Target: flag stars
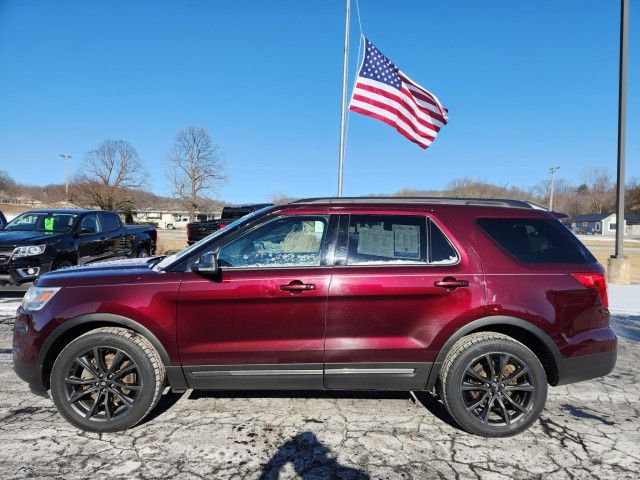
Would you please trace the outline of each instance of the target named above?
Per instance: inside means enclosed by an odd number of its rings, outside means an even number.
[[[374,46],[370,41],[366,40],[365,57],[359,75],[365,78],[374,79],[391,87],[401,89],[401,81],[399,76],[397,67]]]

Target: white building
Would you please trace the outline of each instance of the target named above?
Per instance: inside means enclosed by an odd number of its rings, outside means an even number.
[[[593,214],[579,215],[571,220],[571,230],[577,234],[615,236],[617,227],[617,217],[615,213],[611,214],[603,213],[601,214]],[[624,222],[624,235],[633,236],[640,236],[640,215],[626,215]]]
[[[167,210],[159,209],[155,210],[149,209],[138,211],[134,216],[135,223],[148,223],[153,224],[162,229],[184,229],[189,221],[188,211],[182,210]],[[199,221],[219,218],[222,212],[212,212],[206,213],[196,212]]]

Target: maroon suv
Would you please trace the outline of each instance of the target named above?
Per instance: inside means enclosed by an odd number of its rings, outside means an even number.
[[[418,390],[435,391],[460,427],[483,436],[509,436],[530,427],[544,407],[548,385],[560,385],[606,375],[615,365],[617,339],[610,326],[604,271],[587,249],[548,211],[520,201],[473,199],[341,199],[304,200],[255,212],[172,256],[112,262],[51,272],[40,278],[26,295],[15,322],[13,357],[15,371],[38,393],[50,392],[59,411],[69,422],[88,431],[113,431],[137,425],[156,404],[166,383],[173,389]]]

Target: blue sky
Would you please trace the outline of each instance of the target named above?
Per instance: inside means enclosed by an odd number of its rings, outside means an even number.
[[[163,165],[174,133],[186,125],[206,126],[224,154],[230,181],[219,197],[232,202],[262,201],[276,191],[298,196],[334,195],[336,191],[338,134],[344,11],[343,0],[273,1],[60,1],[0,0],[0,167],[21,182],[36,184],[64,181],[64,167],[58,153],[70,152],[74,171],[86,152],[108,138],[124,138],[133,144],[150,172],[153,191],[168,194]],[[350,116],[344,190],[345,195],[395,191],[403,187],[426,189],[441,188],[452,178],[467,175],[506,185],[533,185],[546,178],[549,165],[560,165],[559,177],[578,182],[584,169],[602,165],[615,172],[616,146],[619,2],[611,0],[465,1],[451,2],[416,0],[397,2],[360,0],[363,27],[368,38],[406,73],[436,94],[449,110],[449,123],[425,152],[382,123],[356,114]],[[631,1],[627,177],[640,177],[640,3]],[[355,74],[358,35],[354,1],[350,82]]]

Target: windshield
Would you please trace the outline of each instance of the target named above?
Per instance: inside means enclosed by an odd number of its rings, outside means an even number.
[[[236,229],[242,225],[251,221],[255,218],[261,216],[272,209],[274,208],[271,206],[253,212],[230,223],[225,228],[216,231],[193,244],[185,249],[171,255],[165,257],[152,267],[154,271],[162,270],[166,268],[170,265],[184,258],[204,244],[215,238],[232,230]]]
[[[71,231],[78,215],[70,213],[27,212],[20,215],[7,224],[4,229],[6,231],[35,231],[49,233],[61,233]]]

